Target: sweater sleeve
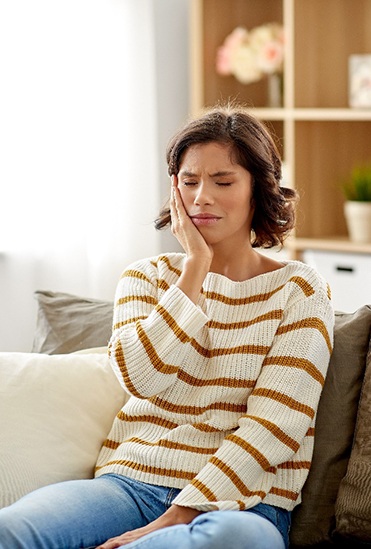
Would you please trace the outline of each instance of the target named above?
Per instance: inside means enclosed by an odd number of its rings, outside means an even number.
[[[332,350],[334,315],[330,300],[322,288],[317,294],[295,302],[288,307],[277,330],[270,350],[264,360],[257,382],[248,399],[246,413],[240,419],[238,428],[224,439],[223,443],[195,478],[181,492],[173,502],[178,505],[190,507],[203,511],[218,509],[247,509],[261,502],[269,492],[273,489],[278,466],[288,462],[297,454],[309,429],[313,424]],[[303,487],[298,486],[294,499]]]
[[[148,262],[133,266],[124,272],[118,284],[115,299],[112,337],[109,344],[109,354],[112,367],[121,384],[128,393],[138,398],[147,398],[158,394],[168,388],[175,382],[180,364],[187,350],[187,344],[209,319],[176,285],[170,285],[159,299],[159,282],[156,269]]]

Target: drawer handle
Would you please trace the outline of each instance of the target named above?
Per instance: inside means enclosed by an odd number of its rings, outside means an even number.
[[[336,266],[336,270],[340,272],[347,272],[351,273],[354,272],[354,268],[353,267],[341,266]]]

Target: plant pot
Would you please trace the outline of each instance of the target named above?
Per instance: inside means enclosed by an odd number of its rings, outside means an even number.
[[[347,201],[344,205],[344,211],[349,233],[350,240],[359,243],[371,243],[371,202],[351,201]]]

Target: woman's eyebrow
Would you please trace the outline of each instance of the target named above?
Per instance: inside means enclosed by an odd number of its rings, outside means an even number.
[[[236,173],[233,171],[225,170],[222,171],[218,171],[214,173],[210,173],[209,176],[213,178],[218,177],[220,177],[233,175]],[[197,177],[197,174],[194,173],[188,170],[180,170],[179,175],[179,176],[188,177]]]
[[[233,171],[218,171],[216,172],[208,175],[213,178],[216,177],[220,177],[233,175],[236,173]]]
[[[196,177],[196,174],[188,170],[180,170],[179,174],[178,174],[179,176],[190,177]]]

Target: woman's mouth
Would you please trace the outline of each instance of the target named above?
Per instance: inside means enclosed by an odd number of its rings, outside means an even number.
[[[192,220],[193,223],[197,226],[209,226],[214,224],[222,218],[212,214],[211,214],[202,213],[194,215],[190,216]]]

